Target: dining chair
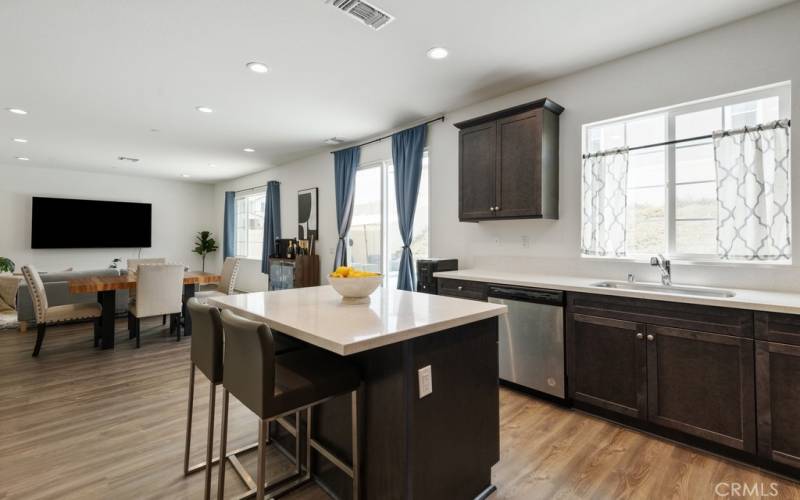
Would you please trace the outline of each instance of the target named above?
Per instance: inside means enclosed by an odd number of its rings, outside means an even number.
[[[140,258],[138,259],[127,259],[127,272],[132,275],[136,274],[139,266],[145,264],[166,264],[166,258]],[[134,287],[133,289],[129,290],[129,301],[135,301],[136,290]],[[162,325],[166,324],[166,316],[162,316]]]
[[[241,260],[239,257],[228,257],[224,260],[221,276],[221,280],[218,284],[216,290],[205,290],[196,292],[194,296],[201,300],[214,296],[232,295],[235,291],[236,282]]]
[[[47,325],[69,321],[88,319],[94,319],[94,346],[98,347],[100,336],[100,319],[102,315],[102,306],[98,303],[94,302],[78,303],[54,306],[49,307],[44,285],[39,274],[33,265],[24,265],[21,269],[34,305],[34,312],[37,329],[37,338],[32,356],[38,356],[46,333]]]
[[[139,266],[143,264],[166,264],[166,258],[144,258],[140,259],[127,259],[127,269],[128,273],[135,274],[137,271]]]
[[[180,341],[180,316],[182,309],[182,304],[184,268],[183,264],[143,264],[138,266],[136,283],[137,293],[134,301],[129,304],[129,322],[130,338],[136,337],[136,347],[140,348],[140,318],[169,315],[172,319],[171,326],[177,328],[177,340]]]
[[[270,481],[269,496],[276,496],[309,480],[312,448],[352,479],[352,498],[359,499],[360,460],[358,414],[358,394],[361,384],[361,377],[357,368],[341,356],[313,347],[276,355],[272,332],[266,324],[246,319],[224,309],[221,316],[224,331],[223,390],[220,456],[226,458],[229,398],[231,394],[259,418],[257,473],[254,490],[249,491],[246,495],[254,494],[258,500],[263,500],[267,486],[265,479],[266,443],[269,436],[269,423],[291,414],[295,414],[295,435],[296,482],[287,485],[285,481],[293,476]],[[335,397],[349,395],[351,404],[351,440],[352,460],[348,464],[312,438],[312,407]],[[302,473],[300,446],[301,436],[299,414],[306,410],[305,461],[305,474]],[[224,497],[225,468],[223,463],[219,466],[218,500]]]

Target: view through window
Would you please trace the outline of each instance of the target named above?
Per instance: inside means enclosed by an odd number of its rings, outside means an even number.
[[[264,221],[266,194],[264,190],[242,193],[236,197],[236,245],[235,252],[238,257],[261,260],[262,256]]]
[[[396,286],[400,259],[403,244],[400,236],[395,195],[394,174],[394,167],[391,160],[362,165],[357,172],[355,192],[353,221],[350,228],[348,258],[349,264],[360,269],[383,273],[387,276],[389,286]],[[423,158],[422,172],[416,208],[411,249],[415,259],[427,258],[429,254],[429,198],[428,155],[425,151]]]
[[[717,202],[716,193],[716,171],[712,139],[704,138],[671,145],[639,149],[630,152],[627,188],[626,255],[631,256],[650,256],[658,253],[691,260],[713,260],[718,259],[716,249]],[[789,85],[780,85],[745,93],[690,104],[628,118],[584,126],[584,153],[594,153],[620,147],[635,147],[710,135],[712,132],[762,124],[789,117]]]

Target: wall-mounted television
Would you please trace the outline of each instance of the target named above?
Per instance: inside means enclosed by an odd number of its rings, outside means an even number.
[[[41,197],[32,197],[32,227],[31,246],[35,249],[76,248],[134,248],[151,246],[151,222],[152,204],[138,203]]]

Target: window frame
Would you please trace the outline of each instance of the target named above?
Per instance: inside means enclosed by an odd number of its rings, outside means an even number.
[[[581,142],[583,155],[590,151],[590,130],[595,127],[613,125],[619,123],[626,124],[631,121],[651,116],[663,115],[667,142],[675,140],[675,125],[677,116],[718,108],[722,114],[722,125],[725,130],[725,107],[771,97],[778,97],[779,119],[789,118],[791,114],[791,80],[719,96],[696,100],[681,104],[650,110],[615,118],[584,124],[581,129]],[[686,264],[733,266],[783,267],[792,264],[793,259],[779,261],[739,260],[722,260],[715,254],[689,253],[678,253],[676,249],[677,233],[676,186],[708,182],[710,181],[693,181],[676,184],[676,151],[678,144],[663,145],[665,166],[663,187],[665,191],[664,216],[665,220],[664,235],[666,257],[675,262]],[[605,256],[597,256],[580,254],[582,258],[608,261],[649,262],[649,256],[642,254],[633,254],[625,257]],[[625,125],[625,144],[628,144],[628,129]],[[706,218],[699,218],[695,220],[710,220]],[[647,187],[638,185],[635,189]],[[582,184],[579,189],[582,195]],[[657,185],[650,187],[661,187]]]
[[[380,200],[380,246],[381,250],[380,271],[387,283],[390,278],[389,259],[390,255],[388,230],[389,210],[390,208],[388,203],[389,171],[390,166],[393,166],[393,158],[369,161],[359,165],[356,170],[366,170],[372,168],[379,168],[381,189]],[[427,147],[423,149],[423,155],[427,156],[428,166],[428,177],[427,187],[429,200],[430,200],[431,186],[430,164],[431,160],[430,154]],[[427,211],[428,229],[428,249],[430,249],[430,226],[432,205],[429,201]],[[347,236],[348,248],[348,265],[352,265],[350,255],[352,255],[350,241],[351,241],[349,231]],[[414,254],[414,262],[419,258]]]
[[[245,205],[246,221],[249,221],[249,207],[250,199],[261,196],[266,197],[266,186],[254,188],[237,192],[235,196],[234,211],[235,229],[236,233],[235,235],[234,256],[245,259],[261,261],[262,255],[259,255],[255,257],[239,253],[238,216],[239,218],[238,204],[240,200],[245,200]],[[250,246],[249,226],[246,225],[244,246],[249,253]],[[263,226],[261,235],[262,243],[262,252],[263,254]]]

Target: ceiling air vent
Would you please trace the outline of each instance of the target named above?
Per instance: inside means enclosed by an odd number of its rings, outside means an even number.
[[[361,0],[326,0],[326,2],[343,11],[374,30],[378,30],[385,26],[395,19],[394,17],[384,11],[373,5]]]

